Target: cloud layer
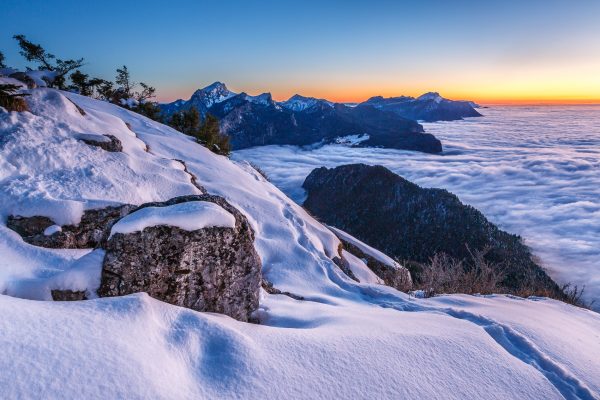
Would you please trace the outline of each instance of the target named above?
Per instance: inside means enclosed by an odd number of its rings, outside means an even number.
[[[571,283],[586,287],[586,298],[600,301],[600,106],[584,106],[510,107],[505,106],[483,109],[484,118],[473,118],[463,121],[424,124],[426,130],[441,139],[444,145],[443,156],[387,149],[355,148],[333,145],[307,150],[292,146],[270,146],[253,148],[235,152],[233,159],[251,161],[263,169],[274,184],[299,203],[303,202],[305,194],[301,186],[304,179],[312,169],[322,166],[330,167],[351,163],[379,164],[422,186],[444,188],[456,194],[465,203],[473,205],[504,230],[521,235],[553,277],[560,283]]]

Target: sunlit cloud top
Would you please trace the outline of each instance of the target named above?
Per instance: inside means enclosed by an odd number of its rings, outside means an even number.
[[[161,101],[188,98],[194,90],[218,80],[226,83],[233,90],[254,94],[269,91],[280,101],[296,93],[342,101],[361,101],[373,95],[418,95],[427,91],[438,91],[446,97],[468,99],[484,102],[517,101],[591,102],[600,100],[600,2],[596,1],[422,1],[418,2],[384,1],[293,1],[214,1],[140,2],[104,1],[100,2],[3,0],[0,16],[0,51],[4,51],[9,65],[23,67],[28,64],[19,55],[12,34],[23,33],[31,40],[43,44],[50,52],[65,58],[86,57],[86,71],[93,75],[111,79],[117,66],[127,64],[135,79],[155,85]]]

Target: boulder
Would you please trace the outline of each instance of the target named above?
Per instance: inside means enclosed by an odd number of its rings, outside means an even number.
[[[102,297],[125,295],[138,292],[146,292],[151,296],[171,304],[202,311],[223,313],[241,321],[251,321],[251,313],[258,308],[259,291],[261,284],[261,261],[253,246],[254,234],[246,218],[223,198],[210,195],[195,195],[175,198],[166,202],[146,204],[133,211],[131,215],[146,207],[164,207],[191,201],[213,202],[235,217],[235,227],[214,226],[190,231],[174,226],[162,225],[148,226],[139,231],[124,233],[113,233],[104,246],[106,250],[98,295]]]

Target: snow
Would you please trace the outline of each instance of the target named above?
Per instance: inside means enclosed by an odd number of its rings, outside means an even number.
[[[133,107],[139,104],[139,103],[136,99],[132,98],[129,98],[125,99],[120,99],[120,103],[125,106],[132,107]]]
[[[48,84],[48,82],[53,82],[57,75],[56,71],[44,70],[32,70],[25,73],[31,78],[32,78],[38,87],[46,87]]]
[[[144,230],[146,228],[161,225],[173,226],[188,231],[192,231],[212,227],[216,227],[235,228],[235,217],[218,205],[214,203],[202,201],[192,201],[163,207],[149,207],[143,208],[124,217],[112,226],[110,236],[119,233],[125,234]]]
[[[176,196],[200,193],[178,161],[156,157],[147,152],[146,145],[131,132],[122,120],[112,115],[91,110],[83,117],[72,102],[68,100],[64,93],[45,88],[28,91],[31,95],[26,98],[32,113],[0,113],[0,128],[3,143],[0,160],[0,179],[7,183],[0,186],[0,216],[15,215],[29,216],[40,215],[49,217],[58,225],[78,223],[84,210],[125,203],[134,204],[165,200]],[[111,134],[123,143],[124,152],[111,153],[86,144],[78,139],[106,140],[105,134]]]
[[[154,398],[158,399],[233,398],[433,398],[456,399],[471,398],[524,399],[597,398],[600,392],[600,315],[548,299],[524,299],[502,296],[477,297],[456,295],[421,300],[380,284],[360,258],[342,253],[361,283],[349,279],[334,263],[341,237],[388,265],[399,267],[392,259],[339,230],[322,225],[247,164],[213,154],[182,133],[114,105],[73,94],[43,88],[31,90],[27,100],[32,113],[0,112],[0,327],[0,385],[4,398],[81,398]],[[78,222],[84,210],[124,203],[137,204],[201,192],[191,182],[192,174],[209,193],[223,196],[246,216],[255,233],[255,246],[263,264],[263,276],[277,288],[306,298],[302,301],[262,292],[257,316],[262,324],[245,324],[222,315],[197,312],[159,302],[142,293],[128,296],[73,302],[50,302],[52,289],[83,290],[93,299],[100,280],[103,250],[50,250],[27,244],[4,224],[8,215],[46,215],[58,225]],[[212,218],[225,223],[220,210],[178,210],[163,207],[159,210],[142,209],[117,223],[113,229],[139,229],[157,223],[201,224]],[[123,152],[110,153],[77,140],[83,135],[115,135],[123,144]],[[71,101],[86,111],[83,117]]]
[[[62,230],[62,228],[58,225],[51,225],[44,230],[44,235],[49,236],[57,232],[63,231]]]
[[[353,135],[349,135],[341,137],[336,138],[333,143],[349,146],[355,146],[359,144],[364,141],[368,140],[371,137],[367,134],[357,134]]]
[[[439,103],[445,99],[438,93],[436,92],[428,92],[418,97],[416,100],[430,101],[434,101],[435,103]]]
[[[60,290],[85,291],[88,298],[97,298],[95,290],[99,287],[104,251],[98,249],[90,252],[74,260],[68,264],[57,264],[57,268],[39,271],[35,276],[21,279],[14,279],[8,282],[2,292],[11,296],[34,300],[52,300],[51,290]]]
[[[333,107],[333,103],[327,100],[323,99],[318,99],[311,97],[305,97],[298,94],[291,96],[288,100],[277,103],[284,108],[286,108],[296,112],[300,112],[312,107],[318,103],[322,102],[332,107]]]
[[[2,349],[0,384],[6,398],[33,397],[43,392],[45,398],[245,398],[348,398],[365,399],[432,398],[561,399],[561,393],[533,363],[524,362],[510,353],[479,325],[468,320],[450,315],[451,308],[445,305],[447,311],[401,311],[364,304],[345,307],[293,300],[283,296],[267,296],[262,300],[263,311],[270,316],[262,325],[241,323],[220,315],[196,312],[160,303],[143,293],[124,297],[62,303],[34,302],[0,295],[0,342]],[[583,310],[561,310],[557,303],[499,298],[482,300],[500,308],[525,302],[548,317],[558,317],[563,326],[560,333],[576,340],[589,334],[576,328],[598,329],[598,322],[587,318]],[[593,364],[568,385],[561,386],[565,398],[594,398],[588,394],[597,378],[594,374],[598,361],[587,356],[577,361]],[[570,347],[554,346],[561,355],[569,355]],[[598,351],[598,342],[587,341],[589,352]],[[471,306],[465,298],[457,297],[467,305],[456,305],[468,313]],[[578,396],[568,396],[569,387],[579,389]],[[406,301],[404,305],[418,307],[422,301]],[[523,355],[535,351],[523,343]],[[571,328],[570,323],[581,319],[587,322]]]
[[[354,276],[362,283],[384,284],[385,282],[375,274],[371,270],[366,264],[366,261],[361,259],[357,257],[345,250],[342,250],[342,254]]]

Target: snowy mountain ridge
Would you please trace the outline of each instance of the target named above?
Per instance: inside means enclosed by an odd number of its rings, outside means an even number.
[[[31,112],[0,112],[0,197],[2,221],[0,227],[0,341],[2,348],[0,383],[7,398],[31,398],[43,393],[46,398],[249,398],[272,397],[305,398],[447,398],[592,399],[600,397],[600,315],[548,299],[457,295],[418,299],[379,283],[361,259],[351,259],[351,269],[364,279],[358,282],[348,277],[334,261],[341,243],[333,231],[321,224],[244,162],[236,162],[214,154],[177,131],[112,104],[53,89],[40,88],[28,91],[27,103]],[[48,249],[29,244],[5,225],[9,215],[48,216],[59,225],[79,223],[84,211],[112,205],[144,203],[204,192],[221,196],[246,216],[255,236],[254,245],[261,259],[263,277],[280,291],[294,294],[299,299],[262,290],[256,315],[261,324],[247,324],[219,314],[202,313],[164,303],[143,294],[69,302],[46,301],[52,288],[79,290],[98,286],[103,250],[81,249]],[[81,141],[81,135],[113,135],[124,145],[121,152],[109,152]],[[373,249],[366,251],[384,260],[389,258]]]
[[[298,94],[295,94],[287,100],[279,103],[281,106],[289,109],[296,112],[303,111],[312,107],[319,103],[325,104],[333,108],[334,103],[324,99],[317,99],[313,97],[305,97]]]

